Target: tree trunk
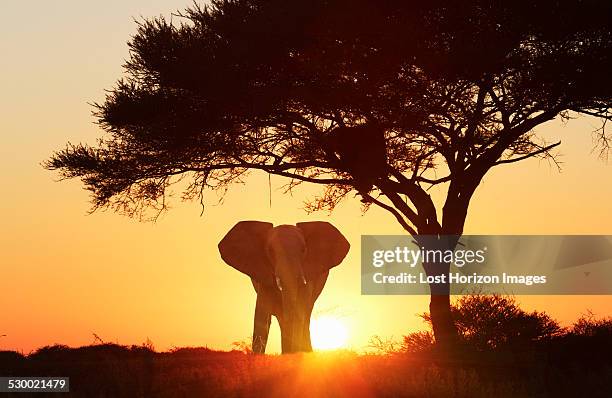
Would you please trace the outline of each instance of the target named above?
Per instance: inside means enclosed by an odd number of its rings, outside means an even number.
[[[442,214],[442,222],[439,230],[433,234],[438,236],[434,239],[427,238],[433,246],[445,250],[454,250],[463,232],[470,201],[486,170],[477,170],[477,172],[469,172],[461,177],[453,179],[450,183]],[[443,285],[438,285],[435,289],[431,287],[430,314],[436,345],[443,350],[447,351],[457,346],[459,341],[459,335],[452,315],[450,301],[450,281]],[[432,269],[427,270],[424,264],[427,274],[432,272],[446,275],[447,282],[450,268],[450,264],[439,264]],[[464,158],[460,157],[458,169],[462,170]]]
[[[450,296],[448,295],[431,295],[430,302],[430,313],[432,326],[436,343],[439,348],[444,351],[447,351],[457,346],[458,340],[458,334],[456,326],[452,317],[450,302]]]
[[[426,273],[430,277],[436,277],[440,278],[444,277],[445,283],[430,283],[430,312],[431,322],[436,344],[441,349],[446,351],[456,346],[458,342],[458,332],[452,316],[450,301],[450,284],[448,280],[450,264],[441,261],[439,262],[424,262],[423,267]],[[454,250],[457,240],[444,237],[428,236],[423,236],[418,239],[420,246],[426,250]]]

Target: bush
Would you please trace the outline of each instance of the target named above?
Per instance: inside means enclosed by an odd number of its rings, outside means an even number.
[[[510,296],[494,295],[471,294],[460,297],[452,306],[452,313],[461,339],[467,345],[479,350],[486,350],[528,346],[535,342],[549,339],[563,334],[564,329],[559,326],[558,322],[545,313],[536,311],[527,312],[519,307],[514,297]],[[433,334],[428,331],[412,333],[404,337],[403,347],[405,351],[410,352],[422,351],[432,346],[434,342]],[[429,313],[425,313],[420,316],[431,326],[431,318]]]
[[[432,331],[417,331],[404,336],[403,343],[403,351],[409,353],[413,353],[426,351],[432,348],[434,344],[435,340]]]
[[[578,336],[594,337],[601,336],[605,336],[609,337],[612,336],[612,318],[609,317],[596,319],[593,313],[589,311],[586,315],[581,316],[572,326],[570,332],[571,333]]]
[[[388,355],[403,352],[402,345],[398,342],[391,338],[384,338],[378,335],[375,335],[369,338],[367,349],[366,352],[371,355]]]

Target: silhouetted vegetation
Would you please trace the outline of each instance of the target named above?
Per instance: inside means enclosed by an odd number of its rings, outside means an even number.
[[[536,311],[528,312],[521,309],[513,297],[494,295],[467,295],[457,300],[452,309],[459,331],[460,343],[451,356],[457,362],[486,373],[491,372],[492,377],[499,377],[498,371],[508,372],[516,377],[541,373],[558,372],[558,377],[581,377],[599,386],[594,392],[604,397],[612,392],[612,318],[597,318],[591,313],[581,317],[571,327],[563,328],[546,313]],[[419,331],[405,336],[402,345],[397,347],[395,353],[408,353],[420,358],[431,358],[441,354],[434,344],[434,337],[432,331]],[[547,393],[543,395],[570,396],[587,396],[585,392],[575,389],[563,390],[569,386],[563,384],[565,380],[554,381],[564,386],[553,394]],[[597,379],[599,372],[603,372],[602,377],[608,378],[605,383]],[[424,321],[429,321],[429,314],[423,314]],[[577,382],[583,387],[586,381]],[[449,357],[446,352],[442,357]]]
[[[238,351],[220,352],[201,347],[181,348],[160,354],[142,346],[129,347],[110,344],[103,344],[76,348],[57,346],[45,347],[27,356],[11,352],[0,352],[0,374],[26,376],[70,376],[71,396],[92,398],[99,397],[127,398],[142,397],[327,397],[333,398],[380,397],[502,397],[574,397],[579,396],[608,397],[612,389],[612,369],[609,356],[599,355],[593,360],[592,351],[576,357],[573,350],[565,357],[556,356],[554,351],[496,355],[488,355],[484,352],[467,352],[451,361],[433,351],[410,354],[359,355],[349,352],[294,354],[279,356],[246,354]],[[592,349],[585,340],[571,349]],[[559,340],[559,352],[568,349],[563,340]],[[14,397],[41,396],[21,393]]]
[[[461,296],[451,307],[453,318],[458,330],[461,342],[465,345],[478,350],[494,350],[528,348],[537,342],[544,342],[563,335],[567,332],[559,326],[558,322],[545,313],[536,311],[528,312],[520,308],[514,297],[510,296],[496,295],[473,294]],[[413,352],[429,348],[433,345],[435,339],[432,333],[427,331],[420,331],[405,336],[403,349]],[[427,312],[420,316],[431,326],[431,317]],[[578,322],[588,322],[582,319]]]
[[[572,325],[571,332],[574,336],[593,337],[612,338],[612,318],[609,317],[605,318],[596,318],[594,314],[590,311],[581,317]]]

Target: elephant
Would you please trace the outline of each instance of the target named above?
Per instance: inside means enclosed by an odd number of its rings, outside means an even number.
[[[272,223],[257,221],[240,221],[227,233],[218,246],[221,257],[227,264],[250,277],[257,296],[255,308],[252,345],[253,353],[265,354],[272,314],[277,318],[281,331],[281,343],[282,353],[303,352],[312,351],[310,335],[310,319],[314,304],[326,282],[330,269],[340,264],[348,253],[350,245],[346,238],[331,223],[318,221],[312,222],[301,222],[294,225],[279,225],[274,227]]]

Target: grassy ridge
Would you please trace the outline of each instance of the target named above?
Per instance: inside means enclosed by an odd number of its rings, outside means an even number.
[[[111,344],[100,344],[75,348],[60,346],[45,347],[27,356],[12,352],[0,352],[0,375],[70,376],[71,396],[84,397],[368,397],[487,397],[609,396],[612,389],[612,369],[603,356],[598,361],[590,361],[587,354],[574,360],[564,358],[554,349],[525,352],[485,353],[466,352],[453,355],[453,361],[432,352],[419,354],[363,355],[347,352],[300,354],[280,356],[249,355],[238,351],[226,352],[213,351],[206,348],[185,348],[159,354],[147,347],[137,346],[128,347]],[[28,394],[14,394],[22,398]],[[30,394],[38,398],[42,394]]]

